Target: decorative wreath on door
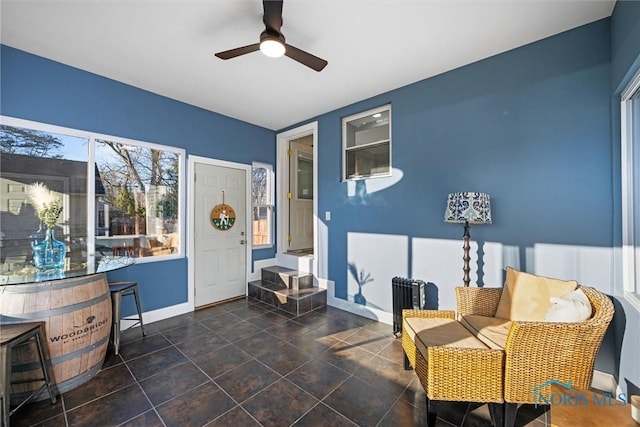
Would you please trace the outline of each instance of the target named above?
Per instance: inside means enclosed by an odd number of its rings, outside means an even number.
[[[230,206],[225,203],[224,196],[224,191],[222,191],[223,199],[223,203],[215,206],[212,210],[210,216],[211,223],[213,227],[219,230],[224,231],[229,230],[234,224],[236,219],[236,215],[234,209]]]

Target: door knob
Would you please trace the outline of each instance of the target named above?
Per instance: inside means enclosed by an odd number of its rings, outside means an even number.
[[[243,245],[246,243],[246,240],[240,240],[240,244]]]

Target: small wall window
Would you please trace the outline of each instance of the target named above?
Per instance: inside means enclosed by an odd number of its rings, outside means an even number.
[[[268,247],[273,245],[273,223],[272,219],[273,203],[273,169],[271,165],[260,163],[253,163],[252,172],[252,209],[253,247]]]
[[[343,131],[343,179],[347,180],[386,176],[391,176],[391,106],[387,105],[378,108],[344,118],[342,123]]]

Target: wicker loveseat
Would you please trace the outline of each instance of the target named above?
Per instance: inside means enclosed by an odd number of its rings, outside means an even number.
[[[438,401],[488,402],[494,424],[513,425],[518,403],[543,403],[540,396],[550,397],[550,386],[541,386],[552,380],[568,382],[576,389],[590,389],[595,359],[605,332],[613,316],[613,304],[607,296],[591,288],[579,286],[591,304],[591,316],[586,320],[574,323],[517,321],[495,318],[503,288],[482,288],[462,287],[456,288],[457,312],[440,310],[404,310],[402,344],[405,355],[405,367],[413,367],[426,393],[429,425],[434,425]]]

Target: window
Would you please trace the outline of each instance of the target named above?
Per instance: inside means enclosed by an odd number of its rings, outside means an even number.
[[[622,200],[623,256],[623,281],[625,293],[630,301],[640,310],[640,258],[640,199],[640,70],[622,94],[621,101],[621,110]]]
[[[66,264],[86,262],[88,221],[87,212],[87,201],[88,153],[89,137],[60,131],[43,131],[30,128],[7,126],[0,126],[0,260],[2,271],[18,271],[32,266],[32,245],[44,238],[46,226],[38,216],[44,205],[56,200],[63,209],[53,220],[53,229],[56,238],[67,243]]]
[[[180,194],[179,187],[180,168],[182,155],[180,151],[166,147],[134,141],[110,138],[106,139],[95,139],[95,171],[98,176],[96,180],[95,203],[97,217],[95,235],[96,251],[106,253],[139,257],[155,257],[180,253]]]
[[[273,245],[272,232],[273,227],[272,222],[273,198],[273,171],[271,165],[259,163],[254,163],[252,169],[252,204],[253,216],[252,221],[253,233],[253,247],[268,247]]]
[[[0,212],[2,224],[0,235],[0,246],[3,272],[32,267],[32,242],[42,230],[42,222],[36,213],[38,202],[33,196],[33,189],[40,187],[61,205],[62,209],[55,222],[54,230],[56,239],[66,242],[65,268],[69,268],[74,263],[87,262],[87,255],[125,255],[142,259],[163,259],[183,256],[182,239],[182,176],[184,157],[184,150],[21,120],[2,117],[0,132]]]
[[[391,106],[387,105],[355,115],[343,118],[343,179],[347,180],[386,176],[391,176]]]

